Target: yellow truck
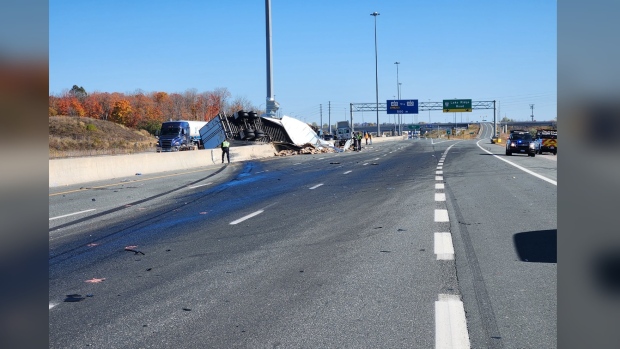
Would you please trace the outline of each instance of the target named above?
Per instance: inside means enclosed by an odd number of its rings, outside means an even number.
[[[535,139],[536,145],[536,152],[539,154],[543,154],[543,152],[550,152],[557,156],[557,130],[537,130]]]

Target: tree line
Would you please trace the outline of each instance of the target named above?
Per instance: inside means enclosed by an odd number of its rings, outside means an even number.
[[[152,92],[137,90],[132,94],[100,92],[89,93],[81,86],[73,85],[72,89],[64,91],[58,95],[49,95],[49,116],[68,116],[87,117],[111,121],[132,128],[144,129],[153,134],[160,128],[163,121],[174,120],[188,120],[209,121],[221,112],[231,114],[239,110],[254,110],[260,113],[264,113],[242,96],[231,100],[231,93],[225,88],[217,88],[213,91],[199,92],[195,89],[189,89],[182,93]]]

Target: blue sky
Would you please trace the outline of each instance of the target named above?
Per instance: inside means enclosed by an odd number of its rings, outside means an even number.
[[[320,104],[323,108],[323,123],[327,122],[329,100],[332,123],[348,118],[349,103],[375,102],[374,18],[369,14],[378,11],[377,25],[379,103],[397,96],[396,69],[394,62],[399,61],[398,78],[402,84],[401,99],[417,99],[421,101],[466,98],[476,101],[497,100],[500,114],[516,120],[529,120],[533,103],[535,120],[550,120],[557,117],[557,2],[549,0],[510,1],[506,0],[465,1],[451,0],[418,1],[338,0],[272,0],[273,60],[274,92],[281,107],[280,112],[310,122],[320,122]],[[265,31],[265,2],[260,0],[194,1],[65,1],[49,0],[49,93],[58,94],[74,85],[82,86],[88,91],[132,93],[139,89],[145,91],[183,92],[191,88],[201,92],[226,87],[234,97],[244,97],[255,105],[264,107],[266,96]],[[470,113],[457,114],[457,119],[479,121],[482,116],[492,120],[493,110],[475,110]],[[376,112],[354,113],[354,121],[376,122]],[[453,121],[453,114],[432,111],[431,122]],[[428,121],[428,112],[422,112],[405,122]],[[392,117],[382,112],[379,122],[388,122]]]

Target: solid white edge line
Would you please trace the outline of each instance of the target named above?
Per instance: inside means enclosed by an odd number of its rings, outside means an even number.
[[[260,214],[264,212],[264,210],[260,210],[245,216],[241,218],[234,221],[230,222],[230,225],[235,225],[248,219]]]
[[[454,250],[451,233],[447,232],[435,232],[434,235],[434,252],[437,256],[437,260],[454,260]]]
[[[205,186],[212,184],[212,182],[210,182],[208,183],[203,184],[192,186],[187,187],[190,188],[191,188],[191,189],[200,187]]]
[[[547,182],[557,186],[557,181],[550,179],[532,171],[514,163],[499,156],[485,149],[478,144],[481,140],[476,143],[479,148],[489,154],[490,154],[496,158],[505,162],[527,173],[543,180]]]
[[[323,183],[319,183],[321,184],[318,184],[314,186],[309,188],[311,190],[315,189],[323,185]]]
[[[97,210],[95,209],[90,209],[82,211],[81,211],[64,215],[59,216],[55,217],[49,218],[50,221],[53,220],[57,219],[71,216],[79,214],[89,212]]]
[[[57,303],[49,303],[49,307],[48,311],[49,310],[58,305]]]
[[[445,209],[435,209],[434,214],[434,221],[437,222],[449,222],[449,218],[448,211]]]
[[[446,201],[446,194],[444,193],[435,193],[435,201]]]
[[[444,183],[436,183],[435,185],[435,189],[445,189],[445,187]]]
[[[458,295],[452,295],[440,294],[437,301],[435,301],[435,349],[470,349],[470,342],[467,329],[467,325],[463,303],[460,299]]]

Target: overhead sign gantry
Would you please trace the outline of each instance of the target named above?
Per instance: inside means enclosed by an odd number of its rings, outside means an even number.
[[[353,112],[378,111],[388,111],[387,103],[350,103],[350,109],[351,125],[353,125]],[[497,135],[496,106],[496,101],[474,101],[470,99],[462,99],[458,101],[469,101],[469,108],[462,108],[465,109],[471,109],[468,111],[487,109],[494,109],[493,119],[494,135]],[[440,110],[444,111],[445,102],[451,100],[444,100],[441,102],[418,102],[418,111],[425,111]],[[459,110],[449,110],[449,112],[459,112]],[[467,112],[466,110],[462,110],[463,112]],[[464,106],[467,104],[460,104]]]

